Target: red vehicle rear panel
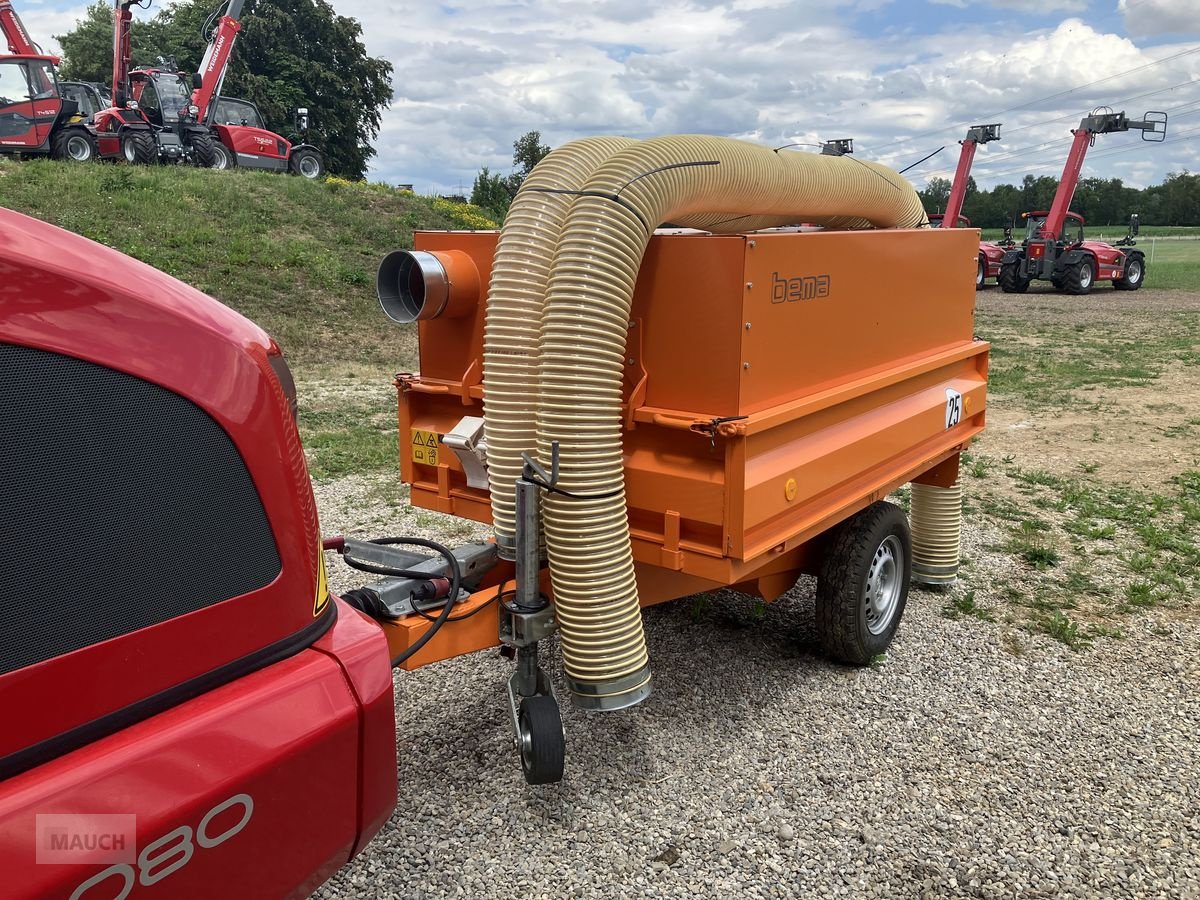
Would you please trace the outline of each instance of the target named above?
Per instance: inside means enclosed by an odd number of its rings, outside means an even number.
[[[0,209],[0,406],[7,417],[0,442],[0,542],[6,557],[0,580],[5,626],[0,632],[0,861],[7,873],[5,895],[67,894],[93,874],[104,879],[78,896],[117,897],[132,876],[139,892],[162,881],[159,896],[210,896],[226,884],[240,896],[273,896],[310,890],[374,835],[395,802],[395,749],[389,653],[378,627],[331,598],[325,582],[316,509],[288,391],[291,378],[270,336],[228,308],[147,266],[32,219]],[[112,873],[97,865],[35,865],[36,815],[96,813],[135,815],[138,857]],[[180,862],[157,855],[176,845]]]
[[[181,898],[306,896],[364,845],[386,820],[395,799],[395,749],[390,669],[382,631],[338,600],[337,623],[312,647],[0,784],[0,860],[8,897],[72,896],[97,900],[123,895]],[[37,864],[38,814],[136,814],[135,861],[109,865]]]

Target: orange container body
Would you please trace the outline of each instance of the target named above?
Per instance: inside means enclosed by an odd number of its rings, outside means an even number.
[[[816,571],[828,529],[908,481],[948,484],[956,477],[958,455],[984,427],[989,344],[973,338],[977,236],[971,230],[925,229],[849,232],[782,232],[724,236],[659,233],[650,241],[634,296],[627,347],[623,437],[628,510],[643,605],[729,585],[773,600],[791,586],[800,571]],[[414,505],[484,522],[491,521],[488,491],[470,487],[455,454],[437,440],[466,416],[482,416],[482,356],[484,301],[470,313],[419,322],[420,374],[398,376],[401,468]],[[416,235],[416,250],[462,250],[475,261],[482,285],[489,282],[496,233],[428,232]]]

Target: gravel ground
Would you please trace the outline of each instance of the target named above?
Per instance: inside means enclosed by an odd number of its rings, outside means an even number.
[[[502,689],[512,665],[492,650],[395,676],[400,793],[397,813],[367,849],[320,890],[320,898],[527,897],[1200,897],[1200,698],[1200,621],[1185,611],[1131,619],[1124,640],[1104,640],[1084,654],[997,624],[943,618],[944,594],[911,592],[903,626],[883,664],[858,671],[823,661],[813,639],[812,584],[806,580],[784,599],[763,609],[747,597],[723,592],[706,605],[688,599],[648,610],[645,619],[656,688],[650,700],[624,713],[588,714],[563,706],[568,748],[566,779],[558,786],[527,787],[511,745]],[[317,487],[325,533],[444,532],[438,518],[379,503],[395,481],[357,478]],[[964,540],[977,568],[989,566],[985,526],[969,524]],[[351,583],[339,561],[329,560],[335,590]]]

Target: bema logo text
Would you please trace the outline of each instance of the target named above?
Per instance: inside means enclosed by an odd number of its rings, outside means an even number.
[[[793,302],[803,300],[810,300],[827,297],[830,292],[831,280],[829,275],[808,276],[789,278],[781,278],[777,271],[772,276],[772,303]]]

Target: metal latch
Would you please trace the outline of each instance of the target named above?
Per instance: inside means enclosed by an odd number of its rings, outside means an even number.
[[[486,445],[484,434],[484,418],[467,416],[462,418],[442,439],[442,444],[453,450],[466,474],[468,485],[473,488],[487,489],[489,485],[487,470]]]

